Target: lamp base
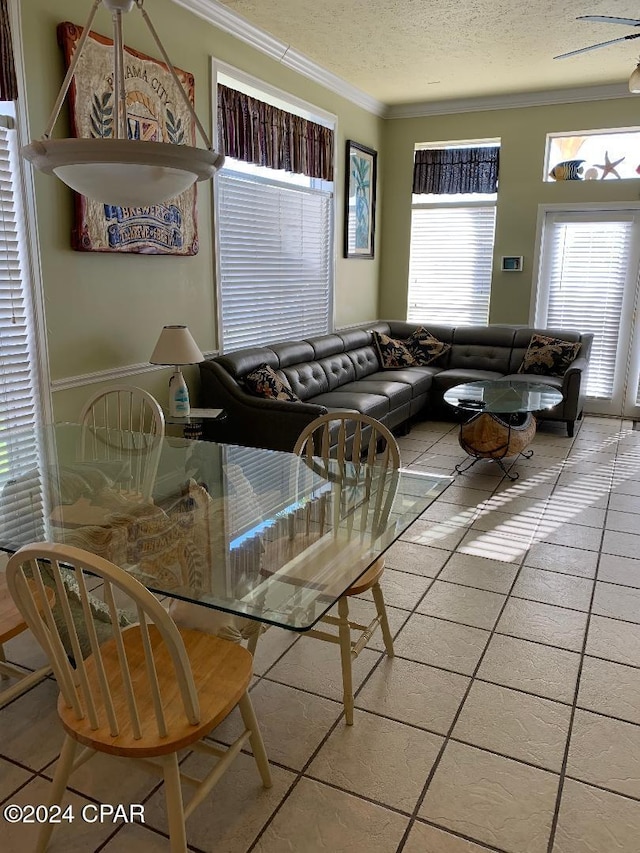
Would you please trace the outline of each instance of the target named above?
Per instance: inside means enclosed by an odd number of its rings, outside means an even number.
[[[190,405],[188,389],[182,373],[179,366],[176,366],[175,371],[171,377],[169,383],[169,411],[171,417],[188,417],[190,414]]]

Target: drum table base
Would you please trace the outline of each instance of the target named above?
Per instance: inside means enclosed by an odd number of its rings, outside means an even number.
[[[460,426],[459,442],[462,448],[469,456],[474,457],[472,462],[464,467],[456,465],[456,471],[460,473],[467,470],[480,459],[489,459],[497,462],[503,472],[512,480],[518,479],[519,474],[510,475],[501,461],[506,458],[519,455],[530,458],[534,452],[526,449],[536,434],[536,420],[530,413],[502,416],[483,412],[478,414]]]

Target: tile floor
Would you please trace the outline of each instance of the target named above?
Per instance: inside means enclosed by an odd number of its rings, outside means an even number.
[[[510,483],[493,464],[482,462],[460,477],[388,553],[384,584],[397,657],[388,660],[377,635],[355,664],[356,716],[353,728],[343,725],[338,648],[271,628],[259,642],[252,693],[273,768],[274,788],[262,790],[250,755],[243,755],[187,823],[190,850],[226,853],[304,853],[349,851],[423,853],[638,853],[640,849],[640,433],[621,420],[586,418],[572,441],[559,426],[541,428],[534,442],[534,458],[517,462],[520,479]],[[144,802],[145,825],[63,825],[54,837],[51,850],[149,853],[168,850],[162,792],[154,779],[111,758],[99,757],[85,765],[73,778],[72,802]],[[46,796],[62,736],[55,712],[56,685],[47,680],[0,712],[0,801],[36,804]],[[404,465],[447,473],[462,458],[455,424],[423,423],[400,440]],[[29,849],[36,828],[3,824],[1,849],[10,853]],[[41,655],[24,635],[8,645],[9,657],[35,667]],[[215,739],[228,743],[239,723],[233,715],[216,730]],[[373,605],[366,598],[353,600],[352,613],[367,614]],[[201,757],[186,754],[184,768],[197,772]]]

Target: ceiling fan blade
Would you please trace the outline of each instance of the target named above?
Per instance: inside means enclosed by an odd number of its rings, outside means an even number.
[[[576,20],[585,20],[593,22],[610,23],[616,23],[635,27],[640,26],[640,20],[627,18],[595,15],[587,15],[583,16],[579,16]]]
[[[640,33],[636,34],[633,34],[618,38],[575,50],[553,57],[555,59],[561,59],[569,57],[616,43],[627,40],[631,40],[640,38]]]

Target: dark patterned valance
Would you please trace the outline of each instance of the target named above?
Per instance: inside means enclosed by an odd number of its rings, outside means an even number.
[[[301,174],[330,181],[333,180],[333,153],[334,135],[331,129],[275,107],[243,93],[222,85],[218,85],[218,145],[225,155],[254,164]]]
[[[423,149],[415,152],[413,185],[413,194],[495,193],[497,189],[499,162],[499,147],[488,147],[437,149]]]
[[[13,49],[8,9],[8,0],[0,0],[0,100],[7,101],[12,101],[17,99],[17,87],[14,64]]]

